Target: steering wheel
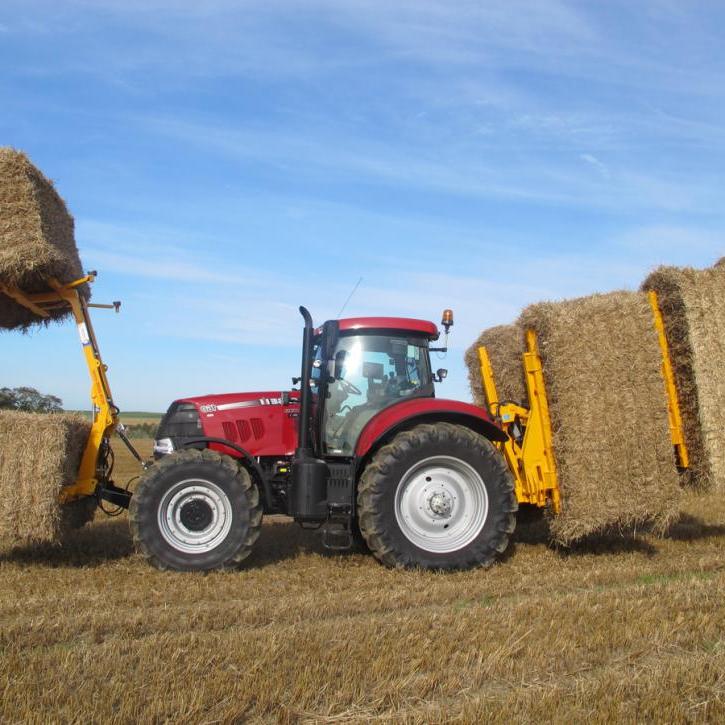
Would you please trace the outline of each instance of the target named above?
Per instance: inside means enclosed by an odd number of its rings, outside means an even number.
[[[338,379],[337,381],[340,385],[342,391],[349,395],[362,395],[362,391],[353,384],[347,380],[343,379]]]

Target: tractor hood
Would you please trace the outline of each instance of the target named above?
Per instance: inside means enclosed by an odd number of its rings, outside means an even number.
[[[188,443],[203,437],[227,441],[242,448],[253,456],[287,456],[293,452],[297,442],[296,423],[299,412],[299,391],[260,391],[254,392],[216,394],[183,398],[174,402],[162,420],[156,435],[155,453],[163,453],[182,448]],[[239,455],[232,449],[213,442],[211,448],[233,455]]]

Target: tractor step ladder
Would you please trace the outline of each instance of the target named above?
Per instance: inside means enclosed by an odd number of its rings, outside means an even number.
[[[496,444],[501,450],[514,477],[516,495],[519,502],[544,507],[550,502],[554,513],[560,513],[561,501],[552,438],[551,421],[536,333],[532,330],[526,330],[526,346],[523,361],[529,404],[528,409],[516,403],[499,399],[489,355],[485,345],[478,348],[483,387],[491,415],[500,422],[508,436],[507,440]],[[662,371],[667,399],[670,434],[678,469],[689,468],[689,457],[684,435],[681,412],[669,348],[665,332],[664,323],[656,293],[651,290],[648,295],[662,356]]]
[[[100,449],[111,434],[116,429],[123,435],[123,429],[118,420],[118,409],[113,402],[109,383],[106,374],[107,366],[103,363],[89,313],[89,307],[119,310],[120,303],[105,305],[88,303],[78,290],[85,284],[91,284],[95,279],[95,273],[91,273],[68,284],[62,285],[55,278],[48,281],[51,292],[29,293],[8,285],[0,284],[0,291],[41,318],[49,319],[51,311],[69,307],[75,319],[86,363],[91,380],[91,396],[94,413],[92,427],[82,456],[76,480],[61,490],[60,501],[66,503],[78,498],[95,494],[99,481],[97,475],[97,466]]]

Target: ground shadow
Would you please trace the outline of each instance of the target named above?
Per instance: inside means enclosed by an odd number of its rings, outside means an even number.
[[[725,524],[708,524],[701,518],[685,513],[681,513],[675,521],[669,526],[664,535],[665,537],[679,541],[690,541],[713,537],[725,537]]]
[[[680,541],[690,541],[712,537],[725,537],[725,524],[708,524],[702,519],[686,513],[680,513],[664,532],[657,530],[653,523],[647,523],[629,526],[615,526],[605,527],[579,539],[566,546],[554,541],[549,524],[549,516],[544,510],[529,506],[521,506],[517,516],[517,527],[512,538],[512,543],[536,545],[544,545],[563,556],[582,555],[608,555],[632,552],[653,556],[657,554],[656,540],[661,539],[670,539]]]
[[[8,563],[74,568],[99,566],[134,555],[134,546],[125,515],[118,520],[101,520],[68,534],[61,545],[45,544],[10,546],[0,551],[0,563]],[[324,548],[319,531],[304,529],[287,517],[272,517],[264,523],[260,537],[254,546],[252,554],[244,563],[244,568],[261,568],[294,558],[302,554],[315,554],[332,557],[361,553],[361,548],[353,546],[349,551],[331,551]]]
[[[92,567],[133,556],[134,547],[125,516],[118,520],[102,520],[70,534],[62,545],[32,545],[10,547],[0,550],[0,562],[40,565],[50,567]],[[650,538],[653,528],[644,526],[626,528],[612,527],[582,538],[565,547],[553,541],[547,516],[544,511],[531,507],[522,507],[517,516],[517,526],[503,560],[513,557],[518,545],[543,545],[563,556],[608,555],[623,553],[640,553],[649,556],[656,556],[657,548]],[[263,526],[260,537],[251,555],[245,562],[245,568],[262,568],[305,554],[314,554],[333,558],[369,553],[358,544],[345,551],[332,551],[324,548],[319,531],[304,529],[287,517],[270,517]],[[663,534],[664,538],[680,541],[690,541],[713,537],[725,537],[725,524],[709,524],[700,518],[682,512]]]
[[[332,550],[325,548],[322,541],[321,530],[312,528],[303,528],[292,520],[286,517],[273,517],[262,529],[260,537],[246,563],[248,567],[260,568],[278,563],[303,554],[313,554],[330,558],[343,557],[370,552],[356,543],[348,550]]]
[[[554,541],[550,545],[561,557],[595,555],[605,556],[626,553],[639,553],[653,558],[658,552],[657,548],[650,540],[643,538],[645,531],[640,529],[624,529],[619,527],[603,528],[598,532],[585,536],[565,546]]]
[[[98,566],[108,562],[125,558],[133,554],[134,550],[127,520],[111,520],[99,522],[69,533],[60,545],[42,544],[15,546],[0,552],[0,562],[40,565],[51,567],[81,567]]]
[[[550,525],[550,515],[543,509],[537,507],[522,505],[517,514],[517,526],[512,539],[513,544],[543,545],[562,556],[583,555],[608,555],[631,552],[643,553],[650,556],[656,554],[656,547],[640,535],[648,532],[648,528],[637,528],[607,527],[577,540],[566,546],[556,542],[553,537]]]

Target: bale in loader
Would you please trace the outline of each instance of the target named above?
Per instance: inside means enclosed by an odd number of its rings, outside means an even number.
[[[523,332],[519,326],[513,325],[501,325],[484,330],[478,338],[466,351],[464,359],[468,370],[469,383],[475,404],[481,406],[488,405],[482,381],[478,347],[485,346],[488,351],[500,400],[513,402],[527,407],[527,398],[525,376],[522,359],[524,348]]]
[[[725,369],[722,364],[725,354],[725,266],[721,260],[713,268],[702,270],[690,268],[660,267],[645,280],[643,289],[656,291],[664,321],[667,340],[670,348],[686,443],[690,460],[690,467],[685,477],[685,483],[701,489],[714,487],[725,491],[725,428],[722,421],[725,404]]]
[[[29,292],[40,292],[48,289],[48,279],[53,277],[62,283],[70,282],[83,276],[82,267],[74,239],[74,222],[63,201],[50,182],[30,161],[23,152],[0,146],[0,283]],[[0,291],[0,329],[24,329],[35,323],[65,317],[69,312],[67,308],[51,311],[49,318],[41,318]]]
[[[553,538],[564,544],[609,527],[625,527],[647,522],[662,530],[676,512],[681,494],[669,428],[665,385],[661,370],[662,358],[651,310],[645,293],[618,292],[553,303],[534,304],[523,311],[520,326],[537,331],[552,422],[553,444],[562,499],[562,512],[551,521]]]
[[[67,528],[82,521],[72,521],[76,513],[72,505],[61,507],[59,503],[59,493],[62,487],[74,482],[90,429],[90,423],[79,415],[63,414],[39,414],[0,410],[0,539],[17,543],[56,543],[60,541]]]

